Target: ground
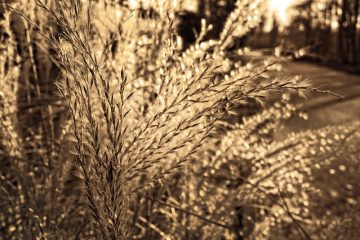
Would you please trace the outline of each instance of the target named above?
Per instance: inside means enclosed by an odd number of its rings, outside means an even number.
[[[360,75],[352,74],[330,68],[309,63],[297,62],[290,61],[283,64],[284,70],[288,71],[292,74],[300,75],[310,79],[314,86],[315,87],[324,90],[328,90],[341,96],[344,98],[337,97],[329,94],[315,93],[310,96],[306,99],[296,99],[297,104],[304,106],[308,113],[309,119],[305,121],[293,118],[288,121],[286,125],[294,131],[321,127],[326,125],[337,124],[360,119]]]

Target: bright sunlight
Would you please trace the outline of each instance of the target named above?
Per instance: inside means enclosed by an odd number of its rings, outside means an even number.
[[[272,12],[276,14],[280,23],[285,25],[288,23],[289,19],[289,17],[287,11],[295,2],[295,0],[269,0],[269,6]]]

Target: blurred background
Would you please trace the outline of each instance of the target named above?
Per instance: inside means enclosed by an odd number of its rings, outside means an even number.
[[[264,16],[260,27],[258,27],[244,39],[239,39],[237,44],[244,45],[257,49],[268,49],[272,51],[276,48],[276,54],[281,55],[287,55],[291,56],[295,59],[300,59],[323,63],[357,72],[360,70],[358,68],[360,52],[357,48],[360,42],[358,34],[360,27],[360,21],[358,21],[359,9],[359,1],[354,0],[268,0],[268,13]],[[182,17],[183,25],[188,24],[187,29],[188,33],[183,32],[187,39],[191,39],[190,35],[193,30],[199,30],[200,22],[202,18],[214,26],[208,38],[217,38],[228,15],[235,7],[235,0],[176,0],[172,2],[178,8]],[[158,1],[144,0],[129,0],[128,3],[132,9],[137,8],[148,9]],[[128,1],[123,1],[124,5]]]

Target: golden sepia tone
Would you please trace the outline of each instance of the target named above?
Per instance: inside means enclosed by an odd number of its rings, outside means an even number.
[[[360,0],[102,0],[0,0],[0,239],[64,239],[149,239],[184,240],[331,239],[356,240],[360,235],[360,53],[359,20]]]

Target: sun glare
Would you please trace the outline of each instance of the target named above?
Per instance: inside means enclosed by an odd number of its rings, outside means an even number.
[[[286,25],[288,22],[289,21],[288,10],[295,2],[295,0],[269,0],[269,5],[270,9],[278,18],[281,24]]]

